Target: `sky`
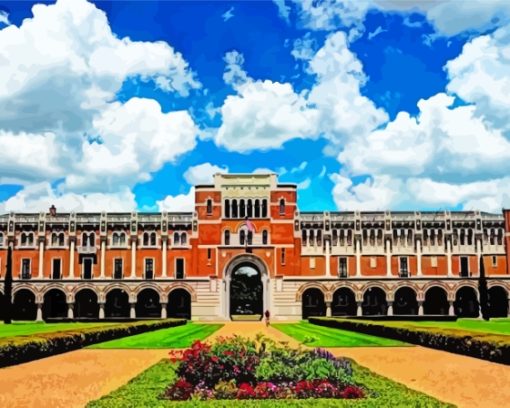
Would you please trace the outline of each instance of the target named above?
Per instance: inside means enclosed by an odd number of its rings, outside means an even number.
[[[281,182],[298,184],[298,205],[301,211],[396,210],[477,210],[497,212],[510,206],[510,0],[337,0],[213,1],[113,1],[60,0],[56,2],[0,2],[0,213],[45,211],[53,203],[59,211],[192,211],[195,185],[212,183],[213,173],[275,172]]]

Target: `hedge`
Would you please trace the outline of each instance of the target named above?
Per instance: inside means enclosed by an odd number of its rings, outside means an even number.
[[[183,325],[187,321],[184,319],[165,319],[167,320],[147,321],[142,321],[127,323],[105,327],[95,327],[57,332],[36,334],[27,336],[19,336],[0,339],[0,367],[4,367],[22,363],[81,348],[91,344],[103,342],[155,330]]]
[[[363,333],[402,341],[423,346],[447,351],[503,364],[510,365],[510,336],[494,334],[478,333],[455,329],[437,328],[409,327],[404,324],[387,326],[382,323],[377,322],[330,318],[321,318],[311,317],[308,321],[313,324]]]

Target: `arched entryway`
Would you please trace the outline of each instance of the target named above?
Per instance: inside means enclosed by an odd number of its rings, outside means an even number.
[[[91,289],[82,289],[77,292],[75,296],[74,315],[75,319],[97,319],[99,316],[99,311],[98,298],[96,293]]]
[[[191,319],[191,296],[189,292],[184,289],[179,288],[171,291],[168,296],[167,313],[167,317],[172,318],[180,318]]]
[[[13,301],[13,315],[12,313],[13,320],[35,320],[37,316],[37,306],[35,302],[35,294],[31,291],[27,289],[20,289],[14,294]]]
[[[161,309],[160,298],[159,294],[155,289],[147,288],[138,293],[136,307],[135,305],[136,312],[136,316],[142,318],[157,318],[161,317]]]
[[[396,315],[418,315],[418,308],[417,297],[416,293],[412,288],[408,287],[401,287],[395,292],[393,306],[393,313]]]
[[[121,289],[113,289],[106,294],[105,312],[105,316],[108,318],[127,318],[130,316],[130,312],[129,295],[125,290]]]
[[[303,292],[302,299],[302,318],[305,319],[312,316],[326,316],[326,307],[323,293],[320,289],[316,288],[309,288]]]
[[[224,287],[223,308],[225,317],[234,320],[257,320],[261,319],[265,311],[270,309],[269,298],[269,282],[266,264],[261,259],[254,255],[248,254],[243,254],[233,259],[227,266],[225,272]]]
[[[476,292],[474,288],[465,286],[457,290],[456,294],[456,298],[454,303],[455,313],[458,317],[479,317],[479,305]]]
[[[54,318],[66,318],[68,310],[65,293],[59,289],[52,289],[45,293],[42,312],[43,312],[43,319]]]
[[[508,293],[503,287],[499,286],[492,286],[488,291],[490,317],[508,317]]]
[[[449,303],[447,298],[447,294],[446,290],[438,286],[434,286],[425,291],[424,310],[424,315],[448,315],[449,307]]]
[[[387,306],[386,295],[383,289],[377,287],[373,287],[367,289],[364,293],[363,298],[362,311],[363,315],[387,315]]]
[[[332,316],[355,316],[357,311],[357,307],[354,293],[351,289],[344,287],[345,288],[340,288],[334,292],[331,306],[332,312]]]

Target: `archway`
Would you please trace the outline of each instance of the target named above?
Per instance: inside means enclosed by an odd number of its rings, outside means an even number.
[[[122,289],[114,289],[107,293],[106,297],[105,310],[105,316],[108,318],[128,318],[130,315],[129,294],[124,290]]]
[[[189,292],[184,289],[179,288],[172,291],[168,294],[167,315],[170,318],[180,318],[191,319],[191,296]]]
[[[416,293],[412,288],[408,287],[401,287],[396,291],[394,296],[393,311],[394,315],[418,315],[418,308],[417,297]]]
[[[159,293],[155,290],[150,288],[146,288],[139,293],[137,297],[137,302],[135,307],[136,311],[136,316],[144,318],[157,318],[161,317],[161,307]]]
[[[447,297],[447,292],[441,287],[437,286],[433,286],[426,291],[425,296],[424,305],[424,315],[448,315],[449,303]]]
[[[508,317],[508,293],[503,287],[499,286],[492,286],[488,291],[489,304],[490,314],[491,317]]]
[[[20,289],[14,294],[13,303],[13,315],[12,313],[13,320],[35,320],[37,316],[37,307],[35,301],[35,294],[31,291],[27,289]]]
[[[250,320],[262,318],[263,312],[263,288],[261,272],[255,265],[249,262],[245,262],[240,264],[233,269],[230,279],[230,318],[237,320],[242,320],[246,319]]]
[[[74,317],[77,319],[96,319],[99,315],[99,311],[98,298],[96,294],[93,290],[85,288],[78,291],[75,296]]]
[[[456,298],[454,303],[455,313],[458,317],[479,317],[479,305],[476,292],[472,287],[464,286],[457,290],[456,294]]]
[[[354,293],[350,288],[343,287],[335,291],[333,295],[333,299],[331,307],[332,309],[332,316],[355,316],[357,311],[357,307]]]
[[[302,318],[305,319],[312,316],[326,316],[326,309],[323,292],[317,288],[309,288],[303,292],[302,299]]]
[[[363,299],[362,309],[363,315],[387,315],[387,304],[385,291],[380,288],[376,287],[371,287],[364,292]]]
[[[62,290],[58,289],[52,289],[45,293],[42,312],[43,312],[43,319],[54,318],[66,318],[68,309],[66,299],[66,295]]]

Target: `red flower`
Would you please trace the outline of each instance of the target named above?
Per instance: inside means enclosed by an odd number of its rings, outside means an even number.
[[[252,386],[248,383],[242,383],[239,387],[236,398],[239,399],[245,399],[254,398],[256,395],[254,390]]]
[[[347,386],[340,394],[341,399],[342,398],[349,399],[363,398],[364,396],[364,391],[360,387],[354,386]]]

